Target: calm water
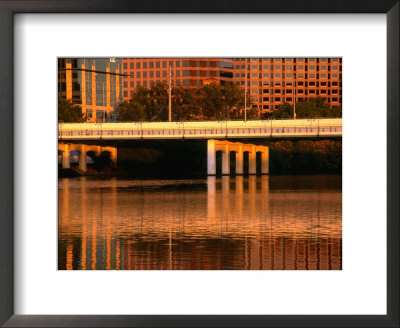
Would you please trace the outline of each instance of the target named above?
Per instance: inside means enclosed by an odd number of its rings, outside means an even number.
[[[95,269],[152,270],[222,270],[226,269],[245,270],[340,270],[342,262],[342,205],[341,176],[320,175],[316,176],[213,177],[197,180],[142,180],[100,179],[87,177],[59,179],[59,269],[91,270]]]

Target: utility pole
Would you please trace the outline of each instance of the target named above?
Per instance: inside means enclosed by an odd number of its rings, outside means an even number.
[[[247,58],[245,58],[245,97],[244,102],[245,106],[244,111],[244,120],[246,123],[247,119]]]
[[[295,74],[294,77],[294,91],[293,89],[294,96],[293,101],[294,99],[293,104],[293,118],[295,121],[296,117],[296,107],[295,109],[296,101],[296,85]]]
[[[172,84],[171,79],[172,81],[172,76],[171,65],[169,65],[169,122],[171,122],[172,116],[172,103],[171,99],[172,89]]]

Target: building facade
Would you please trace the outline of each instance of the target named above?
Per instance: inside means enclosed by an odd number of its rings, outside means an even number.
[[[342,58],[336,58],[123,58],[122,63],[122,70],[125,75],[123,79],[123,101],[129,100],[132,96],[136,87],[141,86],[150,88],[156,82],[168,82],[171,67],[171,79],[172,85],[180,85],[186,87],[196,87],[213,82],[221,83],[232,82],[241,86],[252,97],[252,106],[262,113],[276,110],[280,104],[306,101],[314,97],[321,97],[331,106],[341,106],[342,100]]]
[[[80,105],[83,113],[86,117],[88,122],[103,122],[112,118],[114,110],[122,100],[122,60],[114,58],[58,58],[58,97],[64,99],[70,100],[75,104]]]
[[[252,98],[253,102],[252,106],[263,112],[276,110],[280,104],[286,103],[293,104],[293,102],[306,101],[311,98],[320,97],[324,99],[331,107],[336,106],[341,106],[342,100],[342,58],[234,58],[234,74],[233,81],[244,88],[247,81],[247,92]]]
[[[169,82],[170,78],[173,86],[198,87],[211,82],[223,83],[226,81],[232,81],[233,77],[233,63],[232,59],[215,58],[123,58],[123,73],[126,75],[123,79],[123,101],[129,100],[132,96],[136,87],[141,86],[149,88],[155,83],[160,82]]]

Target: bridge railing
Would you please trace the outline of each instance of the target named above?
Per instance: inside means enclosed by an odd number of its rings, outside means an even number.
[[[245,122],[241,121],[186,122],[148,122],[142,123],[138,122],[128,123],[69,123],[59,124],[59,139],[71,140],[74,139],[181,139],[232,138],[299,137],[338,136],[342,135],[342,119],[314,119],[312,120],[291,120],[249,121]]]

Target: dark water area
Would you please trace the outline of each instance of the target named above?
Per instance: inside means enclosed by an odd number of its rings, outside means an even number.
[[[342,175],[281,175],[283,176],[213,177],[198,179],[141,179],[80,177],[59,179],[58,266],[60,270],[342,270]]]

